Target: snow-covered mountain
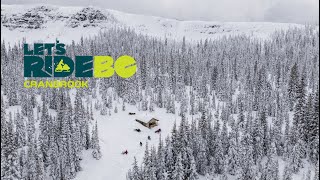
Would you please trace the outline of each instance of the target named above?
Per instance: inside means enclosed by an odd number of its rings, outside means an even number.
[[[294,24],[259,22],[217,22],[195,21],[181,21],[173,19],[168,19],[159,17],[131,14],[107,9],[103,9],[95,7],[64,7],[49,5],[1,5],[1,39],[10,42],[17,42],[24,38],[29,42],[36,41],[53,41],[57,38],[67,43],[73,40],[78,41],[82,35],[83,37],[92,36],[103,30],[114,27],[127,28],[133,29],[138,33],[164,38],[175,39],[180,39],[184,36],[189,40],[196,40],[208,38],[217,38],[217,37],[241,34],[252,35],[255,37],[266,38],[273,32],[280,29],[285,30],[291,27],[302,27],[302,25]]]

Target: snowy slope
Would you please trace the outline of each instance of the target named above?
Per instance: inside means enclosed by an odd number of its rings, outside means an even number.
[[[103,9],[95,7],[64,7],[49,5],[1,5],[1,39],[12,43],[20,41],[24,37],[28,42],[41,41],[54,42],[57,37],[64,42],[69,43],[73,40],[77,41],[82,36],[88,37],[97,34],[99,31],[114,27],[126,27],[134,30],[139,33],[162,38],[167,37],[167,38],[181,40],[184,36],[189,40],[197,40],[207,38],[218,38],[224,35],[228,36],[241,34],[252,35],[256,37],[267,38],[270,34],[276,30],[285,30],[291,27],[302,27],[302,25],[294,24],[259,22],[216,22],[194,21],[182,21],[151,16],[140,15],[125,13],[113,10]]]

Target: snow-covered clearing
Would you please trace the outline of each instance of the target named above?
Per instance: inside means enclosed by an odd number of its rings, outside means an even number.
[[[130,169],[135,156],[141,162],[145,149],[145,144],[147,143],[151,146],[157,146],[160,134],[153,132],[159,128],[162,130],[161,135],[164,138],[171,132],[172,126],[175,121],[179,122],[180,118],[179,116],[171,114],[167,114],[164,109],[156,109],[153,113],[139,111],[133,106],[127,105],[126,111],[122,111],[121,106],[118,106],[118,113],[111,112],[112,116],[103,116],[97,111],[94,112],[94,117],[98,122],[99,133],[102,156],[101,160],[95,160],[91,155],[92,150],[84,151],[83,157],[84,157],[81,163],[83,170],[76,177],[77,180],[87,180],[91,179],[98,180],[121,180],[125,179],[128,169]],[[139,119],[144,121],[148,121],[152,118],[160,119],[159,126],[149,129],[136,122],[135,119]],[[122,155],[121,153],[126,150],[128,150],[128,155]],[[141,128],[141,133],[134,131],[137,128]],[[137,115],[128,115],[129,112],[135,112]],[[142,148],[139,144],[140,140],[143,144]],[[150,135],[151,140],[146,139]]]

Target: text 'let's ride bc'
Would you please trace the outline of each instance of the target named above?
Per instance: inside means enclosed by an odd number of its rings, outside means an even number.
[[[33,48],[28,44],[24,44],[24,77],[29,78],[53,78],[53,80],[38,80],[40,81],[32,80],[24,80],[24,87],[29,88],[60,88],[64,87],[69,88],[83,88],[88,87],[88,81],[75,81],[71,80],[67,81],[54,79],[56,78],[71,76],[74,73],[74,77],[83,78],[107,78],[112,77],[114,73],[123,78],[130,78],[137,72],[137,65],[135,60],[133,57],[126,55],[120,56],[116,61],[110,56],[77,56],[73,59],[64,55],[67,53],[65,44],[61,43],[57,39],[56,43],[34,43]]]

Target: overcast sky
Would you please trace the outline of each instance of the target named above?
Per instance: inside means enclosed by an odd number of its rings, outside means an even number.
[[[261,21],[282,22],[307,23],[318,23],[319,21],[318,15],[319,11],[319,0],[1,0],[1,3],[6,4],[18,4],[45,3],[66,6],[95,6],[118,10],[131,13],[159,16],[170,18],[174,18],[182,20],[200,20],[223,21]]]

